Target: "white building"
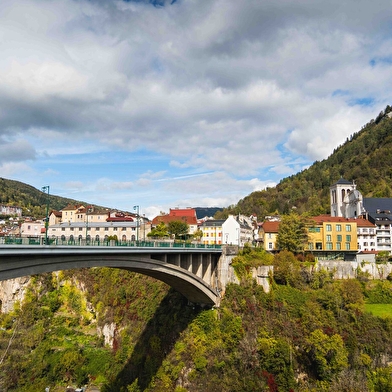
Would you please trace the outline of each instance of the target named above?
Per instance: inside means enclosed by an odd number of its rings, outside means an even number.
[[[227,245],[235,245],[243,247],[247,243],[252,243],[255,239],[255,235],[257,235],[257,227],[255,230],[248,222],[249,218],[242,216],[236,216],[231,215],[225,220],[208,220],[202,223],[199,228],[203,233],[202,241],[204,244]]]

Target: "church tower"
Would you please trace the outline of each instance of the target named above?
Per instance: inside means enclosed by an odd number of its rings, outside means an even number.
[[[355,191],[356,187],[355,183],[351,183],[351,182],[342,178],[330,187],[330,209],[332,217],[344,217],[348,218],[346,209],[347,203],[347,197],[351,191]]]

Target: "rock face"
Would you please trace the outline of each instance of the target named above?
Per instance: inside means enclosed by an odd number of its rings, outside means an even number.
[[[25,294],[29,281],[30,277],[21,277],[23,278],[18,278],[4,281],[0,282],[0,290],[1,312],[4,313],[8,313],[14,309],[15,302],[19,301],[22,302],[24,298]]]

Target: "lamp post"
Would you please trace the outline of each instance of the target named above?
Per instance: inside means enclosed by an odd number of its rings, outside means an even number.
[[[44,193],[47,192],[47,200],[46,209],[45,228],[45,244],[48,244],[48,235],[49,217],[49,209],[50,193],[50,189],[49,185],[47,186],[42,187],[42,190]]]
[[[86,209],[86,244],[87,246],[88,238],[88,214],[91,209],[91,206],[88,206]]]
[[[137,216],[136,233],[136,240],[138,245],[139,235],[139,205],[136,205],[132,208],[137,211]]]

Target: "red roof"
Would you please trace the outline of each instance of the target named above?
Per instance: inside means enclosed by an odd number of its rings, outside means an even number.
[[[186,217],[184,216],[191,217],[196,217],[196,210],[192,208],[181,209],[177,209],[177,208],[175,209],[170,209],[169,215],[171,216],[182,217]]]
[[[162,222],[166,224],[173,221],[182,221],[188,224],[189,225],[195,225],[197,224],[197,220],[195,216],[194,217],[190,216],[180,216],[164,215],[163,215],[155,217],[152,221],[152,225],[157,225]]]
[[[278,221],[265,221],[261,226],[265,233],[266,232],[273,233],[277,233],[278,231],[279,226],[280,222]]]

